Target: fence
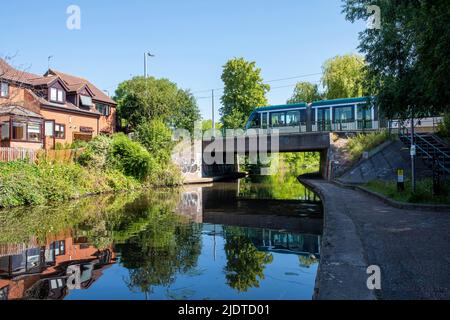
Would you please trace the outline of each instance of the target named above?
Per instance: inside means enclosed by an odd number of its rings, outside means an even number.
[[[30,162],[34,162],[37,160],[37,156],[38,152],[34,150],[29,149],[17,148],[11,148],[4,147],[0,148],[0,162],[6,162],[22,160],[27,160],[27,158]]]
[[[2,147],[0,150],[0,162],[23,161],[28,160],[32,163],[36,163],[40,160],[43,160],[61,163],[72,163],[85,149],[78,149],[56,150],[37,150],[18,148],[8,148]]]

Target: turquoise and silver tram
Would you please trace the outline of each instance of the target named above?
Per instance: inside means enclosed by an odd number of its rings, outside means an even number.
[[[257,108],[251,115],[246,125],[247,132],[250,128],[259,133],[269,133],[274,130],[283,133],[314,132],[328,131],[332,132],[341,131],[361,131],[378,130],[380,126],[377,107],[370,103],[370,98],[364,97],[359,98],[354,98],[318,101],[309,104],[303,103],[265,107]]]

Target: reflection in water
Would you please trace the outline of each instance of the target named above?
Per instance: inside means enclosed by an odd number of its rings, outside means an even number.
[[[268,181],[245,181],[199,187],[189,187],[182,190],[163,190],[90,198],[54,206],[13,209],[0,212],[0,299],[271,299],[311,299],[320,251],[321,219],[321,204],[312,193],[304,197],[304,189],[300,184],[302,194],[291,197],[276,190],[270,196],[263,190]],[[285,197],[302,201],[279,201]]]

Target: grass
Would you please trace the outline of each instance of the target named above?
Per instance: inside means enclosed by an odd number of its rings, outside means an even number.
[[[416,193],[412,192],[411,184],[410,180],[405,182],[405,191],[401,192],[397,192],[397,183],[393,181],[372,181],[366,184],[365,187],[370,190],[386,196],[394,200],[405,203],[434,204],[450,204],[450,183],[447,183],[442,186],[442,191],[440,196],[434,196],[432,193],[432,179],[425,179],[416,182]]]
[[[366,134],[359,134],[356,136],[349,139],[347,146],[347,151],[349,154],[351,161],[355,161],[359,159],[365,151],[369,151],[380,145],[391,138],[391,137],[386,129],[385,131],[368,133]]]

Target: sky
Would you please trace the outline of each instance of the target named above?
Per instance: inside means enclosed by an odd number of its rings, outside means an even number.
[[[190,89],[196,97],[204,119],[211,119],[211,89],[216,89],[215,107],[217,120],[223,84],[220,78],[223,66],[230,58],[241,57],[256,62],[265,81],[269,81],[272,89],[267,95],[270,105],[283,104],[291,97],[296,81],[310,81],[319,84],[322,63],[327,59],[339,55],[358,52],[358,32],[365,27],[364,23],[353,24],[347,21],[341,12],[342,0],[168,0],[130,0],[126,1],[110,0],[42,0],[38,1],[15,0],[2,3],[0,10],[0,25],[1,29],[0,56],[13,56],[12,64],[33,73],[42,74],[48,69],[48,56],[53,56],[49,65],[54,69],[88,79],[101,89],[106,90],[113,96],[118,83],[144,73],[144,52],[149,51],[156,56],[149,59],[148,74],[158,78],[167,78],[183,89]],[[81,11],[81,30],[69,30],[66,25],[69,15],[66,11],[70,5],[77,5]]]

